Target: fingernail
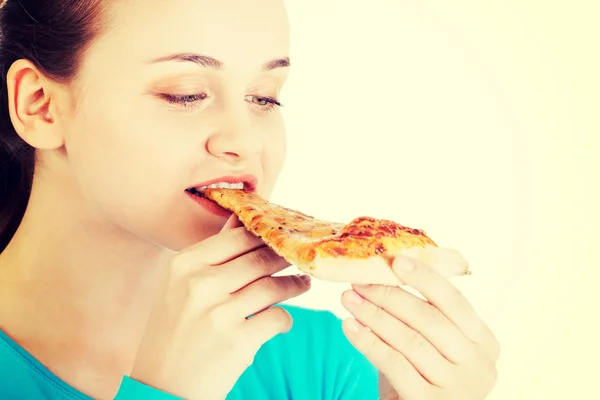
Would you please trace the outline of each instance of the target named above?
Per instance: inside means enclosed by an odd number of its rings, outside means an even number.
[[[397,269],[404,272],[412,272],[415,268],[415,264],[409,258],[401,256],[397,256],[399,257],[396,257],[393,264],[395,269]]]
[[[360,306],[363,302],[363,298],[355,292],[353,291],[350,291],[346,292],[346,299],[349,304],[355,306]]]
[[[311,282],[312,282],[311,277],[308,275],[300,275],[300,279],[302,280],[305,285],[310,286]]]
[[[345,322],[346,328],[349,332],[353,333],[357,333],[360,332],[361,327],[359,323],[354,319],[347,319]]]

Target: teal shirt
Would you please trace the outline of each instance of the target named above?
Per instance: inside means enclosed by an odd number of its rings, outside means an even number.
[[[255,400],[378,400],[377,371],[347,340],[341,328],[341,322],[333,313],[290,306],[283,306],[293,317],[294,323],[290,332],[278,335],[263,345],[257,354],[253,364],[241,375],[226,400],[250,399]],[[0,330],[0,400],[35,400],[39,399],[56,400],[87,400],[92,399],[68,385],[57,377]],[[176,400],[176,397],[124,377],[116,400]]]

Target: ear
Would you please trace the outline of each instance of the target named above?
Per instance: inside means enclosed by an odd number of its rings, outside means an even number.
[[[58,113],[57,102],[59,86],[48,79],[28,60],[17,60],[10,68],[7,74],[9,109],[11,120],[16,131],[24,141],[36,149],[45,150],[58,149],[64,145],[64,138],[56,120]]]

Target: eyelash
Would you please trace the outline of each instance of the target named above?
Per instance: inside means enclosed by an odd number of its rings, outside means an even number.
[[[191,109],[195,108],[209,96],[203,93],[201,94],[187,95],[183,95],[161,94],[160,96],[169,103],[172,104],[179,105],[187,109]],[[265,96],[246,95],[245,97],[246,101],[251,102],[253,100],[246,100],[250,98],[266,104],[262,104],[250,103],[260,108],[262,112],[269,113],[273,111],[278,107],[284,107],[276,98]]]

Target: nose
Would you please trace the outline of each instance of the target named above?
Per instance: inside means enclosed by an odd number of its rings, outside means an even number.
[[[219,128],[213,130],[207,141],[207,151],[214,156],[230,164],[238,164],[260,154],[262,150],[263,144],[260,136],[256,134],[255,129],[247,118],[239,117],[229,117],[227,123],[220,124]]]

